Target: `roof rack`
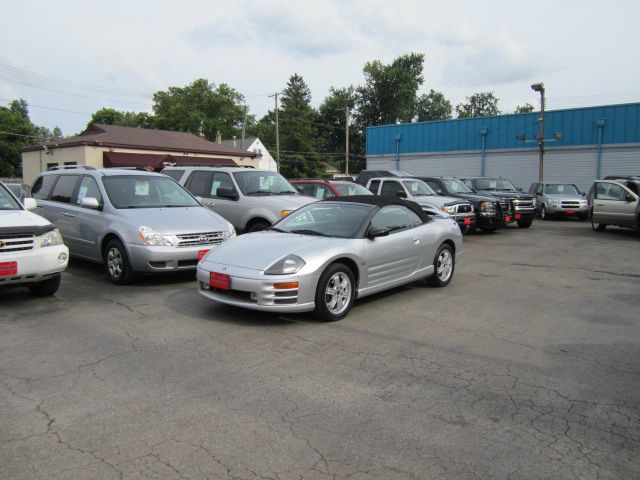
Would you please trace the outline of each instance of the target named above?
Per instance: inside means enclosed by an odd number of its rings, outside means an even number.
[[[200,163],[179,163],[181,164],[168,165],[163,168],[173,167],[177,168],[184,167],[207,167],[228,168],[249,168],[254,169],[255,167],[248,165],[234,165],[222,164]]]
[[[47,169],[47,171],[60,170],[82,169],[91,170],[97,170],[97,168],[95,167],[84,165],[65,165],[63,166],[52,166]]]
[[[321,178],[294,178],[289,180],[302,181],[322,181],[328,183],[332,180],[331,179]]]

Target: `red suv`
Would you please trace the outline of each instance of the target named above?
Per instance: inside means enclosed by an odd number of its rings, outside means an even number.
[[[319,199],[322,199],[337,196],[366,195],[371,195],[372,193],[364,187],[351,181],[341,180],[309,179],[293,179],[289,181],[299,193]]]

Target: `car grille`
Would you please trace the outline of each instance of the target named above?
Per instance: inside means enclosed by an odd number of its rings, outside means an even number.
[[[515,205],[516,210],[523,208],[533,208],[533,200],[531,199],[513,199],[514,207]]]
[[[499,203],[499,207],[501,212],[506,213],[510,213],[511,211],[511,205],[509,201],[507,200],[501,200]]]
[[[224,238],[223,231],[215,232],[194,233],[177,235],[178,241],[178,247],[189,247],[200,246],[217,245],[223,242]]]
[[[473,208],[471,204],[457,204],[455,205],[456,209],[456,213],[468,213],[473,212]]]
[[[580,202],[578,201],[562,201],[561,203],[561,207],[564,208],[579,208],[580,206]]]
[[[35,245],[35,236],[32,234],[9,234],[0,235],[0,253],[4,253],[24,251],[32,250]]]

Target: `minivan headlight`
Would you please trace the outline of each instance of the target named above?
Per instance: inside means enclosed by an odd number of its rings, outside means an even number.
[[[305,264],[304,260],[297,256],[292,254],[282,258],[274,263],[265,270],[265,274],[270,275],[277,275],[297,273]]]
[[[45,233],[40,236],[40,246],[43,247],[54,246],[63,244],[63,240],[60,232],[58,228]]]
[[[560,200],[551,198],[553,199],[550,199],[550,204],[553,206],[559,206],[560,204]]]
[[[177,246],[178,241],[176,236],[172,235],[166,235],[157,231],[150,227],[142,226],[138,230],[141,239],[144,245],[151,246]]]

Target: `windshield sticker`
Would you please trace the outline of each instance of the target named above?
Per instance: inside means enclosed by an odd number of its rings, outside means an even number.
[[[149,196],[149,182],[147,181],[136,181],[135,184],[135,196],[142,196],[146,197]]]

